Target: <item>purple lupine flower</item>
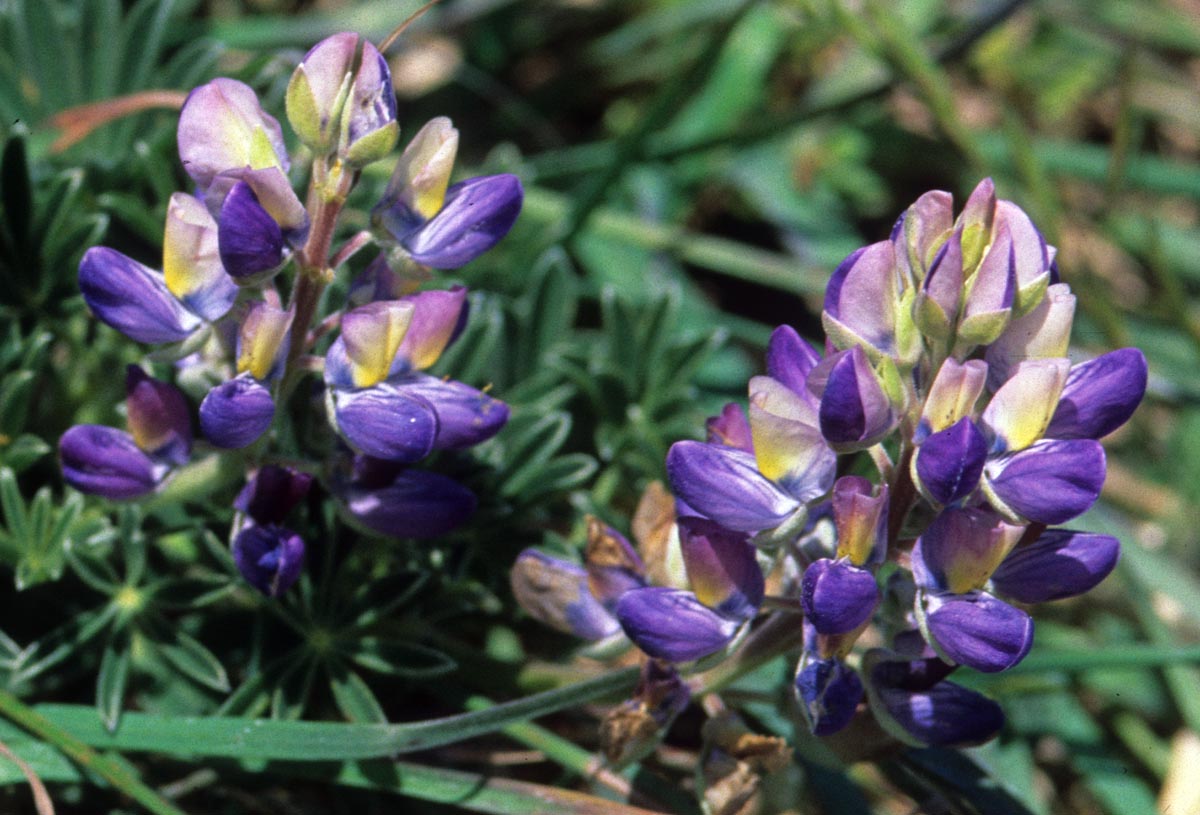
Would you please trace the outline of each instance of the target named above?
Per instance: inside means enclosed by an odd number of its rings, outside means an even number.
[[[289,589],[299,577],[303,569],[305,552],[304,542],[297,533],[278,525],[246,525],[235,538],[232,549],[234,560],[239,571],[248,582],[260,591],[271,597],[278,597]]]
[[[879,600],[879,592],[873,570],[883,561],[886,545],[886,527],[889,502],[886,484],[876,490],[866,478],[846,475],[834,484],[831,505],[838,540],[836,558],[821,558],[808,565],[802,577],[800,599],[807,621],[822,635],[848,634],[869,621]]]
[[[461,267],[490,249],[508,233],[519,214],[523,199],[521,180],[510,174],[474,177],[449,186],[459,134],[447,118],[441,117],[428,122],[408,145],[398,162],[384,195],[373,211],[373,219],[383,239],[400,247],[413,262],[436,269],[453,269]]]
[[[746,535],[729,531],[708,519],[685,517],[678,519],[680,548],[691,590],[655,586],[631,589],[621,595],[615,607],[616,616],[627,636],[647,655],[674,663],[690,662],[714,653],[730,643],[744,624],[756,615],[764,594],[764,581],[754,550]]]
[[[450,477],[434,472],[405,468],[394,461],[372,461],[359,455],[356,459],[355,475],[344,482],[335,484],[335,493],[340,501],[339,506],[346,518],[358,527],[392,538],[433,538],[446,534],[461,525],[474,513],[478,502],[473,492]]]
[[[754,377],[750,382],[749,447],[736,412],[727,411],[709,425],[718,430],[708,442],[681,441],[673,445],[667,456],[667,470],[674,492],[694,510],[733,531],[754,532],[775,528],[805,509],[805,503],[825,493],[832,484],[836,465],[835,455],[818,428],[818,400],[805,383],[817,364],[817,355],[790,329],[780,328],[772,336],[767,355],[771,376]],[[737,439],[737,446],[726,443],[726,436]]]
[[[1135,349],[1122,349],[1071,369],[1067,360],[1059,358],[1032,359],[1018,364],[977,415],[973,408],[986,375],[985,363],[977,360],[962,364],[947,359],[933,384],[914,439],[919,444],[913,464],[915,480],[923,495],[939,506],[965,505],[980,487],[991,505],[1011,519],[1053,524],[1065,522],[1087,510],[1098,497],[1105,475],[1105,453],[1096,438],[1113,430],[1129,418],[1144,393],[1146,378],[1145,358]]]
[[[164,233],[163,272],[158,272],[108,247],[94,247],[85,252],[79,267],[79,285],[85,301],[93,313],[102,321],[138,342],[157,344],[181,342],[193,336],[206,324],[218,320],[229,311],[237,295],[237,287],[222,266],[217,249],[217,224],[197,198],[176,192],[170,199]]]
[[[325,372],[329,418],[335,429],[352,448],[365,455],[406,463],[416,462],[435,449],[462,449],[492,438],[508,420],[508,407],[501,401],[459,382],[439,379],[423,373],[455,338],[466,317],[466,289],[456,287],[448,291],[428,291],[399,300],[368,304],[345,315],[342,334],[327,351]]]
[[[191,452],[192,432],[190,412],[184,395],[172,385],[149,377],[140,367],[131,365],[127,369],[126,384],[128,433],[116,428],[94,425],[77,425],[68,429],[59,441],[59,457],[65,481],[80,491],[116,500],[136,498],[154,492],[173,468],[186,462]]]
[[[821,648],[820,636],[808,619],[803,622],[805,644],[798,666],[794,684],[801,710],[813,734],[819,736],[831,735],[843,729],[850,723],[864,695],[863,683],[855,670],[846,664],[839,653]]]
[[[286,517],[307,495],[313,480],[311,475],[286,467],[275,465],[264,465],[249,479],[234,501],[234,507],[239,511],[245,513],[259,524],[281,524]]]
[[[193,89],[182,107],[177,135],[179,152],[185,171],[192,177],[210,212],[218,219],[220,253],[240,283],[258,283],[281,266],[284,244],[296,250],[302,246],[310,225],[307,212],[288,180],[289,159],[279,123],[262,109],[252,88],[233,79],[219,78]]]
[[[890,734],[904,742],[916,746],[967,746],[981,744],[993,738],[1003,726],[1004,716],[999,705],[978,693],[945,679],[955,668],[931,654],[912,656],[881,649],[872,649],[864,655],[862,672],[868,700],[875,718]]]
[[[886,437],[898,424],[898,416],[861,347],[856,347],[831,355],[820,369],[821,383],[819,387],[821,395],[819,414],[820,430],[825,439],[836,452],[849,452],[870,447]]]
[[[929,644],[949,663],[967,665],[983,672],[996,672],[1010,667],[1024,658],[1032,644],[1033,622],[1026,613],[1002,601],[986,591],[987,582],[1022,535],[1025,528],[1008,524],[991,511],[977,509],[949,509],[942,512],[918,539],[912,553],[913,575],[918,588],[916,611]]]
[[[557,630],[591,641],[602,640],[614,635],[621,630],[616,618],[590,591],[587,571],[582,567],[565,560],[547,555],[534,549],[526,549],[520,553],[510,575],[513,594],[523,609],[540,622]]]
[[[273,420],[275,408],[274,400],[269,387],[281,375],[294,313],[273,307],[262,301],[253,304],[243,320],[238,335],[237,376],[211,389],[200,405],[200,424],[205,437],[215,446],[228,449],[238,449],[252,444],[268,430]]]
[[[231,276],[242,286],[260,282],[276,270],[283,261],[285,244],[282,229],[263,207],[250,185],[240,180],[228,192],[221,207],[218,232],[221,262]]]
[[[536,619],[561,631],[590,640],[606,639],[621,630],[614,610],[625,593],[647,586],[644,562],[624,535],[591,515],[587,519],[587,542],[584,553],[584,566],[547,555],[535,549],[526,549],[519,556],[510,576],[512,589],[519,604]]]
[[[233,558],[239,571],[250,584],[270,597],[279,597],[294,584],[302,572],[305,555],[305,541],[295,532],[280,525],[286,517],[306,495],[312,483],[311,475],[280,466],[268,465],[261,468],[252,476],[234,501],[234,506],[242,515],[236,524],[232,547]]]

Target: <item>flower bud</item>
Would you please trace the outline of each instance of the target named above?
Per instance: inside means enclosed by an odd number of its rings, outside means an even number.
[[[261,526],[252,524],[245,526],[235,539],[232,547],[234,560],[240,573],[255,588],[270,597],[278,597],[289,589],[299,577],[304,566],[305,546],[299,535],[288,529],[272,525]]]
[[[96,425],[75,425],[66,431],[59,441],[59,456],[64,479],[68,484],[82,492],[116,500],[132,499],[148,494],[155,489],[160,479],[160,469],[148,455],[141,450],[130,435],[115,428]]]
[[[312,476],[303,472],[275,465],[264,465],[248,481],[234,501],[234,508],[249,515],[258,524],[276,524],[282,522],[295,506],[304,499],[312,483]]]
[[[511,584],[514,596],[523,609],[540,622],[560,631],[593,641],[604,639],[621,630],[615,618],[589,591],[587,571],[575,564],[546,555],[534,549],[526,549],[519,555],[511,573]]]
[[[801,709],[812,733],[818,736],[825,736],[838,732],[848,725],[863,697],[863,685],[856,672],[839,659],[833,658],[823,659],[806,654],[802,659],[795,681]]]
[[[174,464],[184,464],[190,456],[192,441],[192,427],[189,407],[183,394],[173,385],[150,377],[137,365],[128,365],[126,379],[126,403],[128,428],[136,444],[148,454]]]
[[[348,97],[359,40],[358,34],[343,32],[327,37],[308,51],[295,70],[288,85],[285,100],[287,117],[298,138],[318,156],[329,152],[340,129],[341,113]]]
[[[253,443],[269,429],[273,419],[275,407],[270,391],[257,379],[248,373],[244,373],[211,389],[201,403],[199,412],[201,429],[206,439],[215,446],[227,449],[240,449]]]
[[[828,375],[821,398],[819,416],[821,433],[833,449],[840,452],[864,449],[880,441],[895,427],[898,420],[892,405],[860,345],[850,350],[841,352],[828,358]]]
[[[444,535],[466,521],[476,511],[477,497],[468,489],[447,476],[422,470],[403,470],[382,484],[370,485],[353,480],[337,489],[346,517],[358,526],[387,537],[425,539]]]

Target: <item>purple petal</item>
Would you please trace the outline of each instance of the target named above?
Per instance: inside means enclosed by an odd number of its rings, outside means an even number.
[[[853,565],[846,561],[823,558],[812,563],[805,569],[801,585],[801,604],[806,618],[820,634],[832,635],[851,632],[867,621],[871,616],[880,599],[880,593],[873,574],[867,570]]]
[[[509,417],[509,410],[506,404],[474,388],[454,380],[446,380],[426,375],[415,375],[398,384],[407,393],[425,399],[436,411],[438,427],[433,449],[465,449],[491,438],[502,429]]]
[[[253,443],[267,431],[273,421],[275,405],[269,390],[260,382],[246,373],[211,389],[200,405],[200,425],[205,437],[215,446],[228,449],[240,449]]]
[[[809,398],[806,382],[808,375],[820,360],[820,354],[789,325],[780,325],[773,332],[768,343],[766,358],[767,372],[770,377],[779,381],[798,394]]]
[[[282,263],[284,241],[280,226],[260,204],[249,184],[239,181],[232,188],[223,203],[218,221],[218,240],[221,262],[230,276],[240,283],[257,282],[260,274],[275,269]]]
[[[79,284],[84,300],[98,319],[136,341],[151,344],[173,343],[185,339],[199,326],[200,321],[186,310],[167,288],[160,274],[114,250],[106,247],[92,247],[84,254],[79,267]]]
[[[65,481],[79,491],[117,500],[136,498],[154,491],[159,479],[154,462],[137,445],[129,434],[115,428],[96,425],[76,425],[68,429],[59,440],[59,458]]]
[[[838,659],[811,659],[799,672],[795,681],[802,708],[812,733],[818,736],[825,736],[840,731],[849,724],[863,696],[863,685],[857,673]]]
[[[753,453],[753,444],[750,425],[745,413],[741,406],[735,403],[727,403],[719,416],[709,418],[706,422],[707,442],[711,444],[717,444],[742,450],[748,453]]]
[[[948,681],[929,681],[932,676],[943,675],[948,667],[938,660],[921,660],[910,662],[872,660],[869,653],[865,669],[868,689],[873,711],[883,724],[900,728],[903,735],[924,745],[937,746],[968,746],[986,742],[998,733],[1004,722],[1003,711],[997,703],[973,691]],[[931,662],[940,664],[944,668],[931,673],[924,667]]]
[[[756,557],[756,551],[744,533],[733,533],[710,520],[693,517],[683,517],[678,520],[681,551],[691,588],[698,600],[724,616],[739,619],[750,619],[756,614],[764,593],[764,579]]]
[[[397,110],[396,97],[387,61],[374,45],[363,39],[359,67],[352,83],[343,116],[346,123],[347,140],[344,149],[353,163],[360,165],[380,158],[391,150],[399,133],[398,127],[391,127],[395,134],[378,143],[364,144],[362,140],[396,123]]]
[[[305,545],[299,535],[288,529],[272,525],[263,526],[249,525],[237,535],[232,547],[233,557],[239,571],[248,582],[267,596],[278,597],[289,589],[299,577],[303,569],[305,554]]]
[[[970,596],[935,596],[926,598],[925,627],[939,653],[952,662],[968,666],[986,673],[1002,671],[1020,662],[1028,652],[1033,642],[1033,621],[1026,613],[986,593],[981,592]]]
[[[914,282],[919,282],[924,278],[938,248],[942,244],[953,225],[953,200],[950,193],[943,191],[932,191],[924,194],[913,203],[897,222],[890,237],[895,247],[895,254],[898,260],[908,265]]]
[[[897,300],[897,272],[894,248],[890,242],[884,241],[860,249],[848,256],[836,269],[826,288],[823,319],[827,331],[839,348],[849,347],[858,339],[885,354],[894,353],[896,345],[895,304]]]
[[[626,592],[617,603],[616,616],[627,636],[647,655],[675,663],[691,662],[720,650],[735,637],[740,622],[723,617],[703,604],[690,592],[660,587],[649,587]]]
[[[438,269],[457,269],[490,249],[504,237],[514,224],[522,206],[523,192],[520,180],[511,173],[467,179],[449,188],[441,211],[430,220],[402,238],[402,243],[416,262]]]
[[[1059,524],[1078,516],[1091,507],[1099,496],[1106,475],[1106,461],[1103,447],[1091,438],[1067,441],[1045,440],[987,467],[989,484],[995,496],[1020,517],[1046,524]]]
[[[371,388],[334,392],[335,415],[337,430],[355,450],[369,456],[405,463],[415,462],[425,457],[433,450],[438,431],[437,415],[432,405],[424,398],[388,384],[382,384]]]
[[[821,399],[819,415],[821,433],[834,449],[841,452],[868,447],[876,443],[889,433],[896,423],[895,412],[870,366],[865,353],[859,345],[850,350],[841,352],[833,358]]]
[[[127,419],[129,430],[138,446],[149,454],[177,465],[185,463],[190,456],[193,437],[190,410],[183,393],[173,385],[150,377],[137,365],[128,365],[126,375],[126,396]]]
[[[540,622],[562,632],[592,641],[604,639],[621,630],[614,616],[589,592],[587,572],[576,564],[546,555],[534,549],[526,549],[519,554],[510,576],[513,594],[523,609]]]
[[[282,522],[291,511],[307,495],[313,479],[311,475],[289,468],[273,465],[265,465],[251,477],[234,501],[234,508],[247,514],[259,524],[276,524]]]
[[[1085,593],[1100,583],[1115,567],[1120,555],[1120,542],[1112,536],[1059,529],[1045,531],[1033,544],[1016,548],[993,574],[992,581],[997,591],[1023,603],[1036,603],[1072,597]]]
[[[970,418],[964,417],[952,426],[928,437],[918,448],[915,465],[920,484],[932,499],[941,505],[951,505],[968,496],[976,489],[983,471],[987,453],[987,443],[982,433]]]
[[[1142,352],[1136,348],[1124,348],[1103,355],[1095,359],[1071,368],[1056,410],[1045,433],[1046,438],[1065,439],[1098,439],[1117,429],[1128,420],[1141,401],[1147,385],[1147,362]]]
[[[964,264],[961,228],[951,235],[938,251],[918,293],[914,313],[916,321],[922,332],[934,337],[943,338],[947,337],[957,318],[963,285]]]
[[[803,505],[760,474],[752,455],[738,449],[692,441],[682,441],[673,445],[668,453],[666,467],[673,492],[706,517],[733,531],[755,532],[776,527]]]
[[[383,488],[367,489],[352,484],[341,493],[348,514],[361,525],[382,535],[399,538],[434,538],[445,534],[460,525],[474,513],[478,502],[473,492],[449,477],[436,473],[419,470],[405,470]]]

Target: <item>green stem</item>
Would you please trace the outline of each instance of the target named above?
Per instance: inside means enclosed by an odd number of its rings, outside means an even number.
[[[227,716],[177,717],[127,712],[117,733],[109,733],[102,725],[93,708],[75,705],[45,705],[38,712],[86,744],[105,748],[182,755],[273,760],[321,761],[372,758],[429,749],[463,741],[526,720],[631,690],[640,670],[632,667],[478,711],[411,723],[385,725],[263,720]]]
[[[611,160],[603,170],[590,178],[572,207],[561,231],[554,242],[567,243],[575,236],[629,164],[642,156],[648,139],[655,132],[660,129],[690,95],[693,89],[700,86],[717,62],[717,58],[738,23],[756,0],[743,0],[731,17],[717,25],[707,39],[701,52],[687,69],[677,74],[663,86],[635,126],[618,140]]]
[[[605,767],[595,754],[530,721],[512,723],[502,729],[503,733],[522,745],[540,752],[552,761],[573,774],[593,781],[604,786],[626,799],[634,793],[628,781]],[[495,703],[483,696],[472,696],[466,701],[467,710],[479,711],[493,707]]]
[[[57,749],[81,768],[98,776],[142,806],[146,811],[158,815],[185,815],[185,813],[139,779],[134,769],[119,756],[104,755],[91,748],[66,730],[27,706],[7,691],[0,690],[0,714]]]

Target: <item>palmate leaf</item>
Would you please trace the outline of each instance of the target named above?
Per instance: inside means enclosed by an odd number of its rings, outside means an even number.
[[[424,645],[372,637],[365,637],[355,642],[350,657],[358,665],[374,672],[392,676],[416,679],[428,679],[449,673],[457,669],[458,665],[451,657],[437,650]]]

